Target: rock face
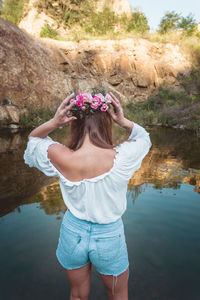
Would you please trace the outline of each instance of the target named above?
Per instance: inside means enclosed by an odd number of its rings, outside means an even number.
[[[37,39],[30,36],[16,26],[0,19],[0,104],[0,116],[1,122],[5,119],[11,119],[11,123],[18,123],[19,116],[20,112],[29,109],[37,109],[43,107],[47,107],[55,109],[60,103],[72,90],[83,91],[91,91],[91,87],[98,86],[104,87],[108,91],[112,91],[123,101],[146,101],[148,95],[164,82],[176,89],[181,89],[182,87],[177,79],[177,75],[190,73],[190,64],[181,53],[178,46],[174,46],[170,44],[161,44],[155,43],[142,39],[128,39],[119,41],[103,40],[72,42],[66,42],[49,39]],[[3,99],[10,99],[7,104]]]
[[[69,86],[70,82],[67,78],[64,73],[60,71],[56,59],[55,59],[52,51],[47,47],[38,42],[25,33],[16,26],[0,19],[0,99],[10,98],[13,105],[17,105],[20,109],[28,107],[34,108],[47,107],[55,108],[60,102],[62,98],[66,96],[66,93],[72,89],[72,86]],[[5,109],[10,116],[16,123],[18,118],[17,115],[16,110],[8,105]],[[2,112],[1,115],[6,113]]]
[[[37,9],[34,5],[36,1],[37,0],[30,0],[28,5],[28,9],[26,13],[18,25],[20,29],[21,29],[33,36],[38,37],[40,36],[40,32],[42,27],[47,23],[52,27],[55,28],[57,27],[56,22],[55,20],[45,14],[44,12],[38,13]]]
[[[108,90],[114,91],[123,101],[145,101],[151,92],[158,88],[160,84],[164,82],[172,88],[181,90],[183,89],[177,78],[178,75],[185,75],[190,72],[191,65],[181,53],[178,46],[174,46],[170,44],[161,44],[155,43],[142,39],[129,39],[117,41],[108,40],[104,41],[100,40],[73,42],[64,42],[47,39],[42,39],[47,46],[53,47],[55,55],[61,66],[63,71],[73,80],[75,85],[78,90],[84,90],[89,89],[96,81]],[[58,53],[55,46],[60,49]],[[61,55],[61,50],[66,56]]]

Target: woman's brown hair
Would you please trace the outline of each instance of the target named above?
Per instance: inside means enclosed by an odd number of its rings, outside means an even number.
[[[102,148],[113,148],[112,136],[113,122],[112,118],[108,112],[97,111],[91,115],[87,115],[82,118],[83,119],[78,118],[72,122],[70,124],[70,140],[68,146],[69,148],[73,150],[77,150],[82,146],[86,133],[88,133],[90,141],[95,145]]]

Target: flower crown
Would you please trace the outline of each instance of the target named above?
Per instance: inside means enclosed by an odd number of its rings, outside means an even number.
[[[93,95],[89,93],[82,93],[76,94],[74,98],[70,100],[70,103],[74,103],[75,105],[70,109],[71,115],[81,118],[86,115],[90,115],[97,111],[101,111],[104,112],[110,109],[110,104],[112,101],[112,97],[108,94],[106,94],[103,89],[101,93],[96,93],[98,94],[93,93]]]

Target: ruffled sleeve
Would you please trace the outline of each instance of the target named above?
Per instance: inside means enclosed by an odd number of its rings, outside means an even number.
[[[61,144],[59,143],[54,141],[48,136],[45,138],[34,137],[30,136],[28,141],[26,151],[25,149],[24,155],[24,159],[25,163],[31,167],[35,167],[41,171],[46,175],[51,177],[58,176],[58,172],[56,168],[53,165],[48,157],[48,147],[53,144]]]
[[[136,170],[138,170],[141,166],[142,162],[144,158],[148,153],[152,145],[149,135],[149,134],[143,127],[136,123],[133,123],[134,125],[131,133],[128,139],[128,141],[126,141],[117,146],[116,149],[119,153],[118,167],[120,175],[125,179],[128,180],[132,177]]]

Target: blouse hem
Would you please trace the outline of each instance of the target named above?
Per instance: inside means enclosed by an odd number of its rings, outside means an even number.
[[[82,220],[84,220],[94,223],[102,224],[106,224],[114,222],[120,218],[122,216],[126,209],[123,210],[120,215],[119,215],[113,219],[114,218],[107,218],[107,219],[100,222],[101,221],[95,220],[96,221],[89,219],[91,218],[84,218],[75,210],[74,209],[71,205],[67,205],[66,203],[67,208],[71,211],[74,216]]]

